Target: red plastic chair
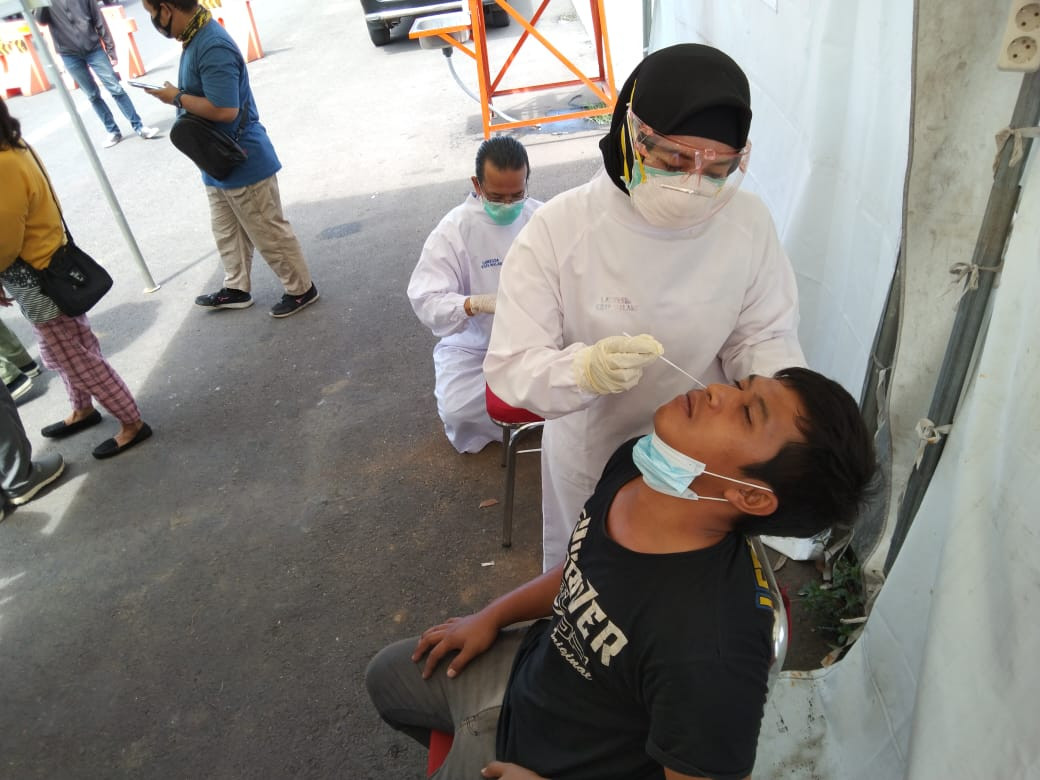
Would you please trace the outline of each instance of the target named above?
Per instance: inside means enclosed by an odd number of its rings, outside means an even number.
[[[453,734],[448,733],[435,730],[431,730],[430,737],[430,743],[428,756],[427,777],[431,777],[439,769],[446,757],[453,743]]]
[[[503,401],[486,386],[486,404],[489,418],[503,430],[503,465],[506,469],[503,508],[503,547],[511,547],[513,503],[515,484],[516,456],[523,453],[540,452],[540,448],[517,450],[519,439],[527,432],[541,428],[544,424],[543,418],[527,410],[511,406]]]

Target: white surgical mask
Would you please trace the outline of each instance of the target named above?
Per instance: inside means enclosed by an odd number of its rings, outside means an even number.
[[[681,229],[693,227],[705,221],[723,206],[734,194],[736,187],[724,189],[725,180],[717,180],[705,175],[687,177],[681,172],[662,171],[640,164],[633,166],[632,176],[627,185],[633,205],[650,224],[660,228]]]
[[[706,464],[677,451],[662,440],[654,432],[639,439],[633,450],[633,461],[642,474],[644,481],[650,488],[664,494],[689,500],[698,500],[727,501],[727,498],[700,496],[689,487],[693,480],[703,473],[731,482],[772,492],[771,488],[724,476],[706,470]]]

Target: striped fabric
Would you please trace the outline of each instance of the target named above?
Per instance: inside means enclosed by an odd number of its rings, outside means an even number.
[[[33,324],[44,323],[62,314],[53,300],[41,291],[37,271],[19,257],[13,264],[0,273],[0,279],[11,297],[17,302],[24,316]]]

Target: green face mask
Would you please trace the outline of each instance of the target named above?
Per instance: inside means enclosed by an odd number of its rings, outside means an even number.
[[[526,198],[517,202],[509,204],[489,202],[487,199],[482,197],[483,205],[485,211],[492,220],[497,224],[503,226],[509,225],[516,221],[523,209]]]

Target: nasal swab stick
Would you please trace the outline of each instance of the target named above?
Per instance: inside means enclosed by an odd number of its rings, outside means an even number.
[[[699,386],[704,389],[707,389],[705,385],[699,380],[662,355],[657,358],[665,363],[690,379]],[[630,334],[626,332],[622,332],[622,335],[632,338]]]
[[[665,363],[678,371],[690,379],[696,384],[703,389],[706,389],[706,385],[681,368],[671,361],[666,358],[663,355],[658,358]]]

